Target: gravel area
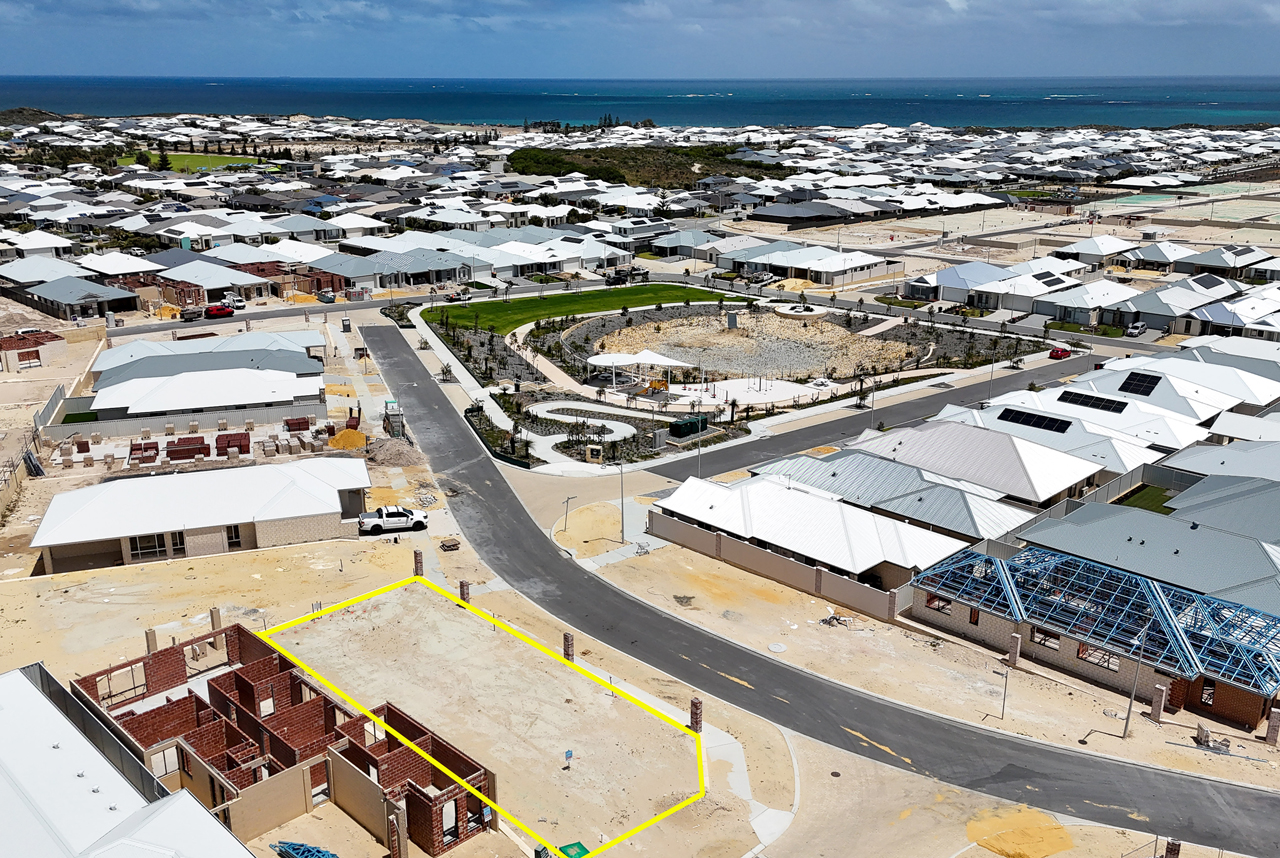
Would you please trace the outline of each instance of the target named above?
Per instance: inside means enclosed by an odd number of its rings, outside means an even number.
[[[929,354],[931,344],[934,348],[933,357],[938,365],[972,367],[991,363],[993,341],[996,341],[996,352],[1000,360],[1007,360],[1017,355],[1025,355],[1046,350],[1046,345],[1039,339],[1001,335],[996,332],[933,326],[926,322],[904,324],[875,335],[870,338],[905,343],[919,354]]]
[[[859,367],[894,367],[918,354],[915,347],[888,338],[864,337],[843,325],[844,314],[807,322],[782,318],[771,312],[739,314],[737,329],[729,329],[725,317],[719,314],[625,327],[606,336],[596,344],[596,351],[634,353],[646,348],[722,376],[779,375],[792,378],[822,376],[845,378],[855,375]]]

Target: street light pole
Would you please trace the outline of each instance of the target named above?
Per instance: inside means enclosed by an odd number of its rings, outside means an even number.
[[[1002,700],[1002,709],[1000,719],[1003,721],[1005,717],[1007,697],[1010,669],[1006,668],[1004,672],[1004,688]]]
[[[1138,659],[1135,668],[1135,673],[1125,721],[1122,739],[1127,739],[1129,735],[1130,720],[1134,706],[1139,676],[1145,651],[1145,643],[1148,631],[1153,620],[1148,620],[1141,631]]]
[[[561,532],[567,532],[569,509],[569,502],[578,496],[568,496],[565,500],[565,506],[566,510],[564,520],[564,524]]]

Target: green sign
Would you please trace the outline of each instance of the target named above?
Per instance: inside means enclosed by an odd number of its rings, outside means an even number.
[[[589,850],[580,842],[575,842],[568,845],[560,847],[560,851],[568,858],[581,858],[589,854]]]

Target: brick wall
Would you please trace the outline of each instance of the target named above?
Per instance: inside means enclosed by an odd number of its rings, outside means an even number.
[[[263,548],[343,538],[354,538],[358,535],[356,522],[342,523],[340,512],[336,513],[272,521],[256,522],[257,547]]]
[[[223,553],[227,551],[225,528],[221,527],[211,527],[209,528],[195,528],[184,531],[186,554],[193,557]]]
[[[147,749],[161,742],[181,736],[189,731],[201,726],[201,709],[210,712],[207,704],[192,693],[186,696],[140,714],[120,715],[116,717],[117,723],[137,741],[142,748]]]
[[[1265,717],[1267,702],[1265,698],[1247,691],[1233,687],[1221,681],[1215,683],[1212,705],[1206,705],[1201,702],[1206,678],[1200,677],[1189,684],[1185,705],[1188,710],[1208,714],[1249,731],[1256,730]]]

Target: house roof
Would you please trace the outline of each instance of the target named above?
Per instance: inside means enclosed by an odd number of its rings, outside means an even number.
[[[105,389],[134,378],[159,378],[185,373],[244,368],[285,372],[300,376],[323,375],[323,364],[300,351],[284,349],[245,349],[226,351],[155,355],[138,359],[103,371],[95,384],[96,389]]]
[[[1035,516],[1031,511],[998,502],[1001,493],[978,485],[933,474],[922,469],[860,451],[849,450],[818,458],[803,455],[774,461],[751,469],[753,474],[772,474],[841,496],[847,502],[862,507],[880,509],[920,522],[977,538],[999,537]]]
[[[1138,245],[1115,236],[1103,235],[1094,237],[1082,240],[1060,248],[1056,252],[1090,256],[1109,256],[1135,249]]]
[[[883,433],[871,430],[846,446],[989,488],[996,489],[1009,496],[1038,503],[1047,500],[1103,469],[1103,465],[1020,438],[987,429],[955,422],[930,422],[918,427],[902,428]]]
[[[1280,481],[1280,442],[1240,440],[1225,446],[1216,445],[1191,447],[1169,456],[1161,463],[1166,466],[1196,474],[1256,477]]]
[[[206,260],[190,262],[159,273],[156,276],[164,279],[191,283],[206,289],[213,289],[262,284],[267,282],[264,278],[233,268],[218,266]]]
[[[963,548],[965,543],[843,503],[839,496],[770,475],[761,475],[731,486],[690,477],[672,495],[656,502],[654,506],[700,521],[741,538],[763,540],[815,559],[820,563],[856,575],[886,561],[902,567],[922,569]]]
[[[92,254],[76,258],[78,263],[83,267],[103,276],[117,276],[162,270],[164,266],[154,263],[146,259],[115,251],[104,254]]]
[[[1189,488],[1163,502],[1165,506],[1174,509],[1172,516],[1189,522],[1194,521],[1207,526],[1256,538],[1271,544],[1280,544],[1280,521],[1274,513],[1280,506],[1280,482],[1259,478],[1228,476],[1208,476]]]
[[[72,544],[149,534],[342,512],[338,491],[369,488],[371,484],[363,459],[328,457],[277,465],[262,465],[120,479],[55,495],[31,543],[35,547]]]
[[[270,262],[291,263],[296,262],[292,258],[272,251],[268,247],[252,245],[240,242],[213,247],[200,255],[211,260],[219,260],[224,263],[241,264]]]
[[[91,277],[96,276],[94,272],[75,264],[59,259],[33,256],[19,259],[0,266],[0,278],[21,285],[47,282],[65,277]]]
[[[297,330],[293,331],[256,331],[224,337],[212,337],[181,341],[165,340],[158,341],[137,340],[103,351],[92,365],[92,371],[98,373],[151,355],[173,355],[242,350],[267,349],[284,349],[300,351],[325,345],[324,334],[317,330]]]
[[[75,277],[63,277],[58,279],[34,286],[27,290],[30,294],[49,301],[65,305],[72,305],[92,301],[110,301],[122,299],[137,299],[136,293],[109,286],[103,286]]]
[[[1080,557],[1200,593],[1234,601],[1273,614],[1280,613],[1280,547],[1259,540],[1204,525],[1192,526],[1193,522],[1132,507],[1098,503],[1087,503],[1060,519],[1045,520],[1019,533],[1020,538],[1031,544]]]
[[[263,404],[290,404],[300,398],[316,396],[324,389],[323,377],[317,376],[298,377],[292,372],[245,368],[232,368],[215,370],[200,370],[167,376],[137,377],[123,380],[109,387],[99,386],[92,404],[93,411],[124,409],[131,415],[160,414]]]

